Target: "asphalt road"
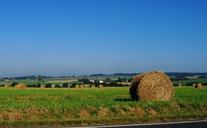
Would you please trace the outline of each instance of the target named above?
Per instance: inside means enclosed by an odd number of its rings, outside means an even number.
[[[99,126],[91,126],[87,128],[207,128],[207,120],[200,120],[198,121],[191,121],[175,122],[163,123],[159,123],[143,124],[137,124],[121,125],[115,125]]]

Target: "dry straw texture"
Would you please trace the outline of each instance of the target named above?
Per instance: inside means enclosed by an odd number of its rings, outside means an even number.
[[[144,73],[146,74],[141,74],[135,77],[130,88],[130,93],[132,98],[137,100],[170,100],[172,97],[174,93],[172,92],[174,92],[173,88],[173,84],[169,77],[164,73],[159,71],[152,71],[154,72]]]
[[[20,89],[26,89],[26,85],[21,83],[20,83],[16,85],[15,88]]]

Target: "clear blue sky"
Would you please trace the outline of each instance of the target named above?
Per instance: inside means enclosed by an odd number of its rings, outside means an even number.
[[[140,72],[154,70],[159,70],[177,72],[207,72],[207,0],[17,0],[0,0],[0,76],[10,76],[38,74],[47,75],[63,75],[122,72]]]

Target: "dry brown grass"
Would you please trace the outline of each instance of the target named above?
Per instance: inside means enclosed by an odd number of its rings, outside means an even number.
[[[139,75],[135,77],[130,88],[130,92],[131,96],[133,99],[146,100],[170,100],[172,97],[174,93],[173,86],[173,84],[169,77],[164,73],[159,71],[154,71],[152,72],[146,73]]]
[[[22,120],[23,118],[23,114],[20,112],[16,110],[11,110],[7,111],[3,111],[1,112],[1,116],[2,120],[8,120],[13,121]]]
[[[97,115],[101,117],[105,117],[106,116],[110,113],[108,109],[109,108],[101,107],[100,107]]]
[[[49,114],[49,113],[48,109],[43,109],[45,108],[41,109],[34,108],[31,108],[24,110],[25,116],[25,118],[32,120],[35,120],[39,118],[37,117],[45,116]]]
[[[2,112],[0,112],[0,120],[4,120],[4,117]]]
[[[79,117],[85,119],[89,119],[91,117],[90,113],[86,110],[80,110]]]
[[[130,111],[131,114],[139,117],[143,117],[145,114],[145,112],[142,108],[138,107],[134,107],[136,108],[131,108]]]
[[[151,109],[147,109],[149,110],[147,111],[150,116],[156,116],[158,114],[154,109],[150,108]]]
[[[13,121],[26,120],[24,119],[31,120],[36,120],[40,118],[38,117],[47,116],[49,113],[50,112],[46,109],[28,108],[30,109],[20,110],[18,110],[14,109],[2,111],[0,113],[0,120],[6,120]]]

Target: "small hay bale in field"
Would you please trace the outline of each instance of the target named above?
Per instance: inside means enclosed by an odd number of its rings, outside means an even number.
[[[40,88],[45,88],[45,85],[41,85]]]
[[[97,86],[93,85],[90,85],[91,88],[95,88]]]
[[[86,86],[82,85],[79,85],[79,88],[84,88]]]
[[[174,93],[172,92],[174,92],[173,88],[173,84],[169,77],[164,73],[159,71],[154,71],[152,72],[141,74],[135,77],[130,88],[130,92],[131,98],[138,100],[170,100],[172,97]]]
[[[54,88],[55,88],[56,85],[52,84],[51,87]]]
[[[85,84],[84,86],[85,88],[89,88],[91,86],[89,84]]]
[[[180,83],[179,85],[178,83],[178,87],[181,87],[184,86]]]
[[[78,85],[76,85],[75,88],[80,88],[80,86]]]
[[[103,85],[99,85],[99,88],[104,88],[104,86]]]
[[[193,84],[193,87],[196,87],[197,84]]]
[[[14,86],[16,87],[14,88],[18,89],[22,89],[22,90],[27,88],[25,84],[20,83]]]
[[[202,88],[202,84],[200,83],[198,84],[197,85],[196,83],[195,88]]]
[[[11,85],[8,84],[4,85],[4,88],[9,88],[10,86]]]

